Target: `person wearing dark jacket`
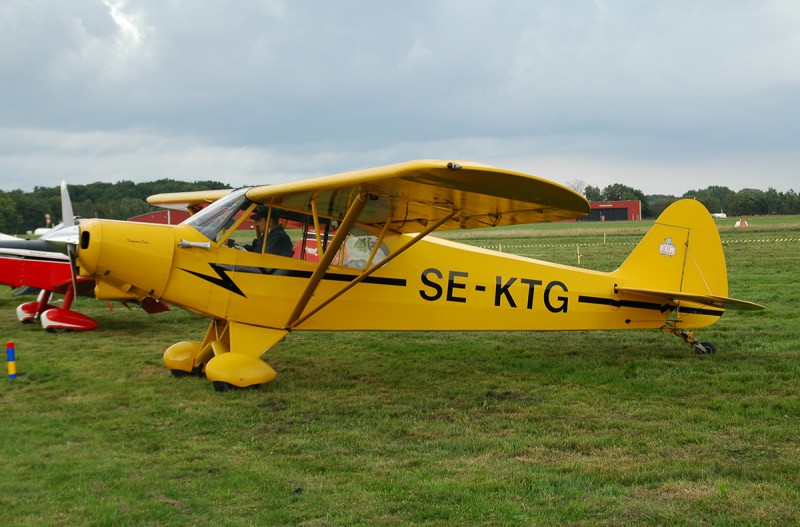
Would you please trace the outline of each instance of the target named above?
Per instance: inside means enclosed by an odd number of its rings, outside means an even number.
[[[267,221],[267,215],[270,216],[269,226],[269,230],[266,236],[266,247],[264,252],[283,256],[292,256],[294,251],[291,239],[280,224],[278,214],[274,211],[269,215],[267,206],[257,210],[251,217],[255,222],[257,236],[250,245],[245,247],[248,251],[261,253],[264,241]]]

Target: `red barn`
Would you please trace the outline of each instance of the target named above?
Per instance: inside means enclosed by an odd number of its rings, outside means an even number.
[[[152,212],[129,218],[129,221],[172,225],[181,223],[191,215],[185,210],[177,210],[167,209]]]

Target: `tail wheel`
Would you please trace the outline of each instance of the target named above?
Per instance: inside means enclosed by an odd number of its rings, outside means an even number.
[[[716,353],[716,347],[713,343],[709,342],[701,342],[700,347],[696,348],[697,353],[712,354]]]
[[[688,332],[682,329],[672,326],[665,326],[661,330],[672,333],[679,337],[694,348],[697,354],[712,354],[716,353],[716,346],[712,343],[707,341],[701,342],[696,339],[693,332]]]

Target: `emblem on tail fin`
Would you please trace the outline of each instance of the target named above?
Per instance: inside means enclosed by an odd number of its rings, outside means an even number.
[[[668,237],[660,246],[659,250],[660,254],[671,257],[676,254],[676,246],[672,242],[672,238]]]

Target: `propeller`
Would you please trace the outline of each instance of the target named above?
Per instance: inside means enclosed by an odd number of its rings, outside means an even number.
[[[62,216],[62,222],[64,227],[71,227],[75,225],[75,222],[73,210],[66,182],[62,179],[61,186],[61,194]]]
[[[62,179],[61,188],[62,221],[65,228],[76,227],[75,219],[70,197],[67,186],[66,181]],[[78,271],[77,264],[77,243],[66,243],[65,248],[70,262],[72,285],[74,294],[77,299],[78,295],[77,288],[77,275]]]
[[[66,245],[67,255],[69,259],[71,271],[71,278],[74,296],[74,299],[77,299],[78,294],[77,285],[77,275],[78,271],[77,262],[77,244],[68,243]]]
[[[62,180],[61,187],[62,225],[59,229],[52,231],[43,237],[51,247],[67,255],[69,259],[71,271],[71,276],[73,291],[77,298],[77,275],[78,271],[77,264],[78,243],[80,235],[78,225],[76,224],[73,210],[66,182]]]
[[[77,295],[77,259],[79,238],[80,234],[78,225],[62,228],[56,231],[51,231],[46,238],[42,238],[54,249],[68,256],[70,262],[72,282],[73,288]]]

